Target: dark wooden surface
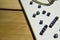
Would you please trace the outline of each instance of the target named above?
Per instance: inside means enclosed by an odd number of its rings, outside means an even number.
[[[23,11],[10,11],[4,10],[0,10],[0,40],[33,40],[31,33],[29,29],[29,27],[24,16],[24,15]],[[17,0],[0,0],[0,8],[5,8],[18,9],[22,9],[20,5],[19,7],[19,4]]]

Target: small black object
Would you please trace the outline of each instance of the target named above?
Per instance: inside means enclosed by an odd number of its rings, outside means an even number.
[[[60,32],[60,29],[59,30]]]
[[[39,24],[43,24],[43,20],[40,20]]]
[[[41,5],[38,5],[38,8],[41,8]]]
[[[45,14],[47,12],[44,10],[43,9],[42,14]]]
[[[36,14],[32,14],[34,15],[31,17],[35,18]]]
[[[41,13],[38,11],[37,10],[36,15],[39,15]]]
[[[51,13],[49,12],[48,11],[47,16],[50,16]]]
[[[56,34],[58,33],[54,34],[53,38],[54,36],[54,38],[58,38],[58,34]]]
[[[33,3],[33,1],[30,1],[30,5],[34,4]]]
[[[52,28],[54,24],[55,24],[59,17],[56,16],[50,24],[49,27]]]
[[[40,32],[40,35],[44,35],[43,34],[46,30],[48,26],[49,25],[45,25]]]

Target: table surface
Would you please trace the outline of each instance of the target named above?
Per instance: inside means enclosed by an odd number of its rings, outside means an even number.
[[[25,18],[24,15],[23,11],[10,11],[4,10],[0,10],[0,40],[33,40],[33,38],[30,31],[29,27]],[[11,0],[13,1],[9,0],[0,0],[0,8],[7,8],[11,9],[9,8],[14,9],[22,9],[21,6],[19,6],[18,0]]]
[[[15,9],[21,9],[21,7],[18,1],[19,0],[0,0],[0,8],[4,8]]]

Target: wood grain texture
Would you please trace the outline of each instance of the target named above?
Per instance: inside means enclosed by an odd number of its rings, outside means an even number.
[[[0,10],[0,40],[33,40],[31,33],[27,24],[24,16],[22,11],[18,12],[20,11],[4,11]]]
[[[0,8],[4,8],[13,9],[21,9],[21,7],[18,1],[19,0],[0,0]]]

